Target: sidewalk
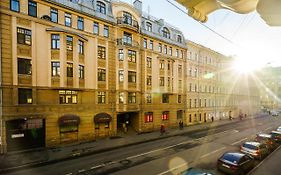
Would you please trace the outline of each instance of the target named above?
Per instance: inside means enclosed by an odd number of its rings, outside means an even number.
[[[118,148],[142,143],[155,140],[166,138],[179,135],[186,133],[200,131],[200,130],[209,129],[218,126],[239,122],[239,119],[232,120],[224,120],[205,123],[194,125],[186,126],[181,130],[178,128],[168,129],[168,134],[161,136],[159,131],[148,133],[139,134],[123,135],[119,137],[115,137],[104,139],[99,140],[91,142],[54,148],[48,148],[23,152],[14,152],[8,153],[4,155],[0,155],[0,174],[6,172],[22,168],[28,167],[32,167],[49,164],[69,159],[72,159],[81,156],[103,152]],[[251,117],[246,118],[250,119]]]

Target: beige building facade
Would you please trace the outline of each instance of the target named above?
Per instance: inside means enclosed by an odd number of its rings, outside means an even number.
[[[168,24],[162,19],[155,18],[142,12],[142,2],[137,0],[131,5],[120,1],[98,0],[93,1],[29,0],[9,0],[0,2],[1,30],[1,110],[0,123],[1,127],[0,138],[1,153],[39,147],[51,147],[71,143],[77,143],[115,136],[119,134],[148,132],[159,129],[162,123],[167,127],[176,127],[179,121],[183,121],[185,125],[207,122],[226,118],[230,116],[236,117],[238,109],[234,93],[230,92],[222,77],[223,61],[226,57],[207,48],[192,42],[186,41],[181,31]]]

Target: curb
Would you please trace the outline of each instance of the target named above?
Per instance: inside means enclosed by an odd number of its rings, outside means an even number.
[[[154,140],[159,140],[175,136],[179,136],[184,134],[197,132],[206,130],[211,129],[217,127],[225,126],[240,122],[240,120],[235,120],[228,123],[222,124],[221,125],[204,127],[189,131],[171,134],[169,136],[169,133],[166,135],[149,139],[145,140],[138,141],[126,144],[101,149],[97,150],[81,152],[75,153],[70,156],[65,156],[57,159],[31,163],[24,164],[19,166],[2,169],[0,169],[0,174],[2,173],[6,173],[18,170],[23,170],[21,169],[28,168],[44,166],[56,163],[58,162],[70,160],[95,154],[113,150],[116,149],[127,147],[144,143],[149,142],[156,141]],[[249,118],[247,119],[252,119],[250,118]]]

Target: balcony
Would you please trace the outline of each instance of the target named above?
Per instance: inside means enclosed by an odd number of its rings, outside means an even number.
[[[123,27],[126,27],[133,30],[138,31],[139,29],[139,25],[137,21],[129,18],[122,17],[118,17],[117,20],[117,24]]]
[[[120,46],[125,46],[136,47],[140,47],[139,43],[135,41],[130,40],[122,38],[118,38],[120,39],[117,39],[117,45]]]

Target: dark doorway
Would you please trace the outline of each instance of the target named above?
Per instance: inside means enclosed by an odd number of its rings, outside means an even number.
[[[45,119],[28,119],[24,118],[26,119],[20,119],[8,121],[6,121],[6,135],[7,147],[7,151],[16,151],[30,149],[42,147],[45,147]]]
[[[126,113],[123,113],[117,114],[117,126],[118,132],[122,132],[127,133],[129,131],[136,130],[137,124],[138,113],[136,112],[130,112]]]

